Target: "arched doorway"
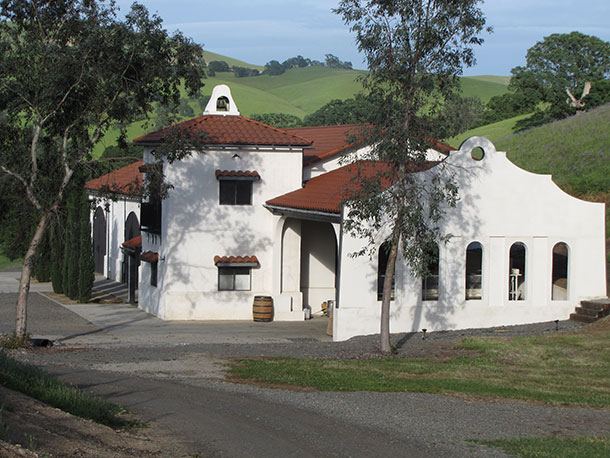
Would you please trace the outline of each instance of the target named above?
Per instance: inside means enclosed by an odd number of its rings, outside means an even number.
[[[310,307],[312,312],[316,312],[322,309],[322,303],[331,300],[335,300],[336,292],[337,248],[336,236],[331,223],[303,220],[301,224],[301,262],[300,289],[303,296],[303,307]]]
[[[99,206],[95,210],[93,225],[93,238],[94,256],[95,272],[102,274],[104,273],[104,263],[106,252],[106,220],[103,208]]]

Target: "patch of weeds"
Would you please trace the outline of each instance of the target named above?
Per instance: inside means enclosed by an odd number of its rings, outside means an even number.
[[[8,349],[31,348],[30,333],[23,336],[17,336],[14,332],[10,334],[4,334],[0,336],[0,348]]]
[[[124,418],[125,410],[118,405],[109,403],[97,397],[88,394],[62,383],[56,378],[36,367],[24,364],[17,361],[0,351],[0,383],[6,387],[18,391],[71,414],[84,418],[115,428],[121,428],[137,426],[138,422]]]
[[[515,439],[505,439],[474,441],[473,442],[480,444],[499,448],[508,453],[523,458],[594,458],[610,456],[610,436],[604,437],[547,437]]]
[[[27,434],[26,432],[25,436],[27,443],[24,447],[31,451],[35,452],[37,448],[37,443],[36,438],[31,434]]]

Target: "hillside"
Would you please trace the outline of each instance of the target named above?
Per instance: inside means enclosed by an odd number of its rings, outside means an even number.
[[[234,98],[242,115],[249,117],[255,114],[276,112],[295,115],[301,118],[314,112],[333,99],[344,99],[352,97],[363,89],[357,78],[367,73],[360,70],[350,70],[321,67],[307,67],[305,68],[293,68],[278,76],[261,75],[254,77],[237,78],[231,73],[218,72],[214,77],[206,79],[202,93],[205,97],[211,95],[213,87],[219,84],[226,84],[230,86]],[[477,96],[485,103],[493,96],[507,92],[508,77],[484,75],[483,76],[465,77],[461,79],[464,96],[471,97]],[[203,53],[207,62],[216,60],[225,61],[230,65],[261,69],[264,67],[251,64],[207,51]],[[118,136],[118,130],[113,130],[106,135],[94,150],[94,155],[99,156],[107,146],[113,146]],[[143,123],[137,123],[128,127],[129,138],[135,138],[153,129],[145,127]],[[196,116],[202,113],[202,109],[198,101],[192,100],[189,104]]]
[[[457,136],[445,140],[446,143],[458,149],[462,142],[468,138],[474,136],[484,136],[494,143],[513,133],[513,129],[517,121],[531,116],[531,112],[530,114],[521,115],[511,118],[475,128],[469,130]]]

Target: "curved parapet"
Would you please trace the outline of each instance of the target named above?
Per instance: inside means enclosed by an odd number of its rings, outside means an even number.
[[[475,136],[467,139],[460,145],[459,150],[460,153],[466,153],[470,154],[474,148],[481,148],[485,154],[492,154],[496,153],[496,149],[494,145],[490,140],[485,137],[479,136]]]

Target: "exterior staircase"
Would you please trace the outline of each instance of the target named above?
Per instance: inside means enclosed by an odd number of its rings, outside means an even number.
[[[584,300],[580,301],[580,306],[576,307],[575,313],[570,314],[570,320],[572,320],[586,323],[590,323],[606,316],[610,315],[610,298],[604,298],[600,299]]]

